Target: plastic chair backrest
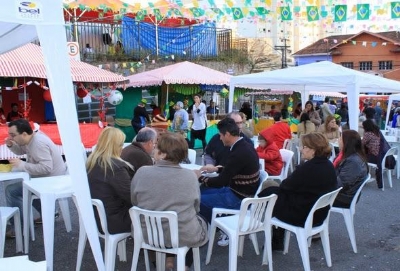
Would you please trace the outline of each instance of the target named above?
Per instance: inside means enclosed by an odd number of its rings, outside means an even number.
[[[294,152],[290,150],[284,149],[280,149],[280,153],[283,161],[284,162],[284,166],[282,169],[281,175],[279,176],[283,179],[282,180],[287,178],[288,174],[289,166],[290,168],[290,163],[292,162],[292,158],[294,154]]]
[[[99,236],[109,235],[108,229],[108,225],[107,222],[105,209],[102,201],[98,199],[92,199],[92,205],[95,206],[100,220],[102,230],[104,234],[98,232]]]
[[[196,164],[196,154],[197,154],[195,150],[193,149],[188,149],[188,158],[191,164]]]
[[[265,160],[261,158],[259,158],[259,162],[260,170],[265,170]]]
[[[258,231],[264,227],[264,220],[270,221],[272,214],[273,208],[275,204],[277,198],[277,194],[273,194],[267,197],[257,198],[247,198],[243,199],[240,209],[238,227],[239,233],[250,233]]]
[[[170,248],[179,248],[178,227],[178,222],[177,215],[175,211],[151,211],[142,209],[135,206],[130,209],[130,214],[133,219],[134,231],[134,238],[140,238],[137,240],[141,240],[151,247],[166,249],[166,247],[164,235],[164,231],[162,225],[166,223],[168,226],[170,233],[171,247],[167,247]],[[145,229],[147,233],[147,243],[143,236],[143,230],[141,220],[145,225]]]
[[[283,148],[284,149],[291,150],[292,144],[292,140],[290,139],[285,139],[283,145],[282,149]]]
[[[316,202],[310,211],[307,217],[304,228],[310,232],[313,226],[313,221],[314,213],[319,209],[321,209],[329,205],[332,206],[333,203],[337,195],[342,188],[342,187],[339,188],[331,192],[325,194],[320,197]],[[328,214],[325,220],[325,221],[329,218],[330,212],[328,212]]]
[[[260,170],[260,181],[259,186],[254,196],[255,198],[259,197],[257,195],[261,192],[262,188],[264,182],[267,181],[268,177],[269,177],[268,173],[264,170]]]
[[[331,148],[331,157],[330,155],[329,160],[333,163],[336,153],[335,152],[335,145],[334,147],[333,143],[329,143]]]
[[[369,174],[368,173],[366,177],[358,189],[352,200],[350,207],[350,210],[353,215],[355,212],[355,207],[358,200],[359,196],[361,192],[361,191],[367,182],[368,183],[370,181],[371,175]]]
[[[397,152],[397,147],[393,147],[389,149],[386,153],[383,159],[382,160],[381,168],[384,169],[386,168],[385,164],[386,160],[387,157],[391,155],[395,155]]]
[[[123,144],[123,148],[124,148],[131,145],[133,143],[126,142]]]

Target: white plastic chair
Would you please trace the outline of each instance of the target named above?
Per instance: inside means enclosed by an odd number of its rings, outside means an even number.
[[[108,233],[108,228],[105,210],[104,206],[102,201],[98,199],[92,199],[92,203],[96,208],[100,219],[101,227],[103,233],[98,232],[99,237],[103,238],[105,241],[105,250],[104,254],[105,264],[106,270],[115,270],[115,259],[116,251],[117,249],[120,261],[127,261],[126,252],[126,238],[131,237],[131,232],[126,233],[112,234]],[[80,225],[79,234],[78,251],[77,258],[76,271],[79,271],[81,267],[83,255],[87,239],[87,235],[82,220],[82,218],[79,214],[79,221]],[[76,205],[76,200],[74,195],[74,201]],[[77,208],[79,210],[78,205]]]
[[[178,220],[176,212],[172,211],[151,211],[142,209],[135,206],[129,210],[133,224],[134,232],[134,250],[131,271],[137,270],[137,267],[140,250],[143,248],[146,252],[145,257],[146,270],[150,270],[148,261],[147,250],[151,250],[156,251],[157,265],[157,270],[165,270],[165,253],[176,254],[177,256],[177,271],[185,271],[185,258],[186,254],[190,248],[186,246],[179,247],[179,243]],[[192,248],[193,253],[194,267],[194,271],[200,271],[200,254],[198,246],[197,248]],[[163,228],[162,226],[165,222],[168,226],[170,233],[171,247],[166,247]],[[142,223],[144,223],[146,230],[147,240],[143,237]]]
[[[188,149],[188,158],[191,164],[196,164],[196,156],[197,154],[195,150],[193,149]]]
[[[292,149],[292,140],[290,139],[285,139],[283,145],[282,149],[283,147],[283,149],[292,150],[291,147]]]
[[[342,188],[340,187],[334,191],[327,193],[319,198],[314,205],[310,211],[306,221],[304,227],[295,226],[280,220],[275,217],[271,218],[271,225],[282,228],[286,230],[285,234],[284,247],[284,255],[288,252],[290,237],[290,232],[292,232],[296,235],[303,264],[305,271],[310,271],[310,264],[308,246],[308,239],[312,237],[313,235],[320,234],[323,247],[328,268],[332,266],[330,249],[329,234],[329,221],[330,211],[326,218],[321,225],[313,227],[313,217],[315,212],[319,209],[332,205],[337,195]]]
[[[0,258],[4,258],[4,251],[6,235],[6,229],[8,220],[13,217],[14,219],[14,225],[16,240],[16,252],[23,252],[23,245],[22,234],[21,225],[20,212],[18,207],[0,207],[0,216],[1,220],[0,227]]]
[[[267,197],[259,198],[246,198],[242,201],[239,214],[223,217],[219,217],[214,219],[211,224],[209,241],[206,260],[207,265],[210,261],[217,226],[229,236],[229,271],[237,271],[237,257],[243,250],[243,243],[240,237],[245,235],[254,234],[261,231],[264,231],[265,237],[265,242],[263,256],[263,264],[269,264],[269,270],[273,271],[272,263],[271,230],[270,219],[277,196],[274,194]]]
[[[331,210],[333,212],[339,213],[343,215],[346,226],[349,236],[354,253],[357,253],[357,248],[355,235],[354,224],[354,217],[356,204],[359,198],[361,191],[367,182],[371,181],[370,180],[371,175],[369,173],[359,188],[354,196],[350,206],[350,208],[332,207]]]
[[[261,158],[259,158],[260,171],[261,170],[265,170],[265,160]]]
[[[386,153],[383,159],[382,160],[381,166],[382,170],[382,191],[384,191],[384,173],[386,170],[387,174],[388,182],[391,189],[392,187],[392,169],[390,169],[386,168],[385,163],[387,157],[391,155],[395,155],[397,152],[397,148],[395,147],[391,147]],[[376,169],[378,168],[377,164],[372,163],[368,163],[369,168],[370,166],[370,170],[372,169]]]
[[[290,165],[292,164],[292,158],[294,154],[294,152],[289,150],[284,149],[280,149],[280,153],[284,164],[282,169],[280,175],[274,176],[269,176],[268,179],[278,180],[281,182],[285,179],[287,178]]]
[[[333,163],[334,160],[336,156],[335,149],[335,147],[333,143],[329,143],[331,148],[331,157],[330,155],[329,160]]]

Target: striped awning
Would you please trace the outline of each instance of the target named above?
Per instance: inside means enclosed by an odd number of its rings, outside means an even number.
[[[16,49],[0,55],[0,77],[30,77],[47,79],[43,55],[40,46],[30,43]],[[104,70],[90,64],[72,59],[70,61],[72,77],[72,81],[77,82],[107,83],[128,81],[128,79],[122,76],[106,70]]]

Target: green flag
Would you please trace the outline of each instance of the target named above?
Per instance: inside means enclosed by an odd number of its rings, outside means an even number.
[[[347,20],[347,5],[336,5],[335,8],[335,14],[334,21],[337,22],[343,22]]]
[[[369,4],[357,4],[357,20],[369,20],[370,13]]]
[[[170,12],[176,15],[176,16],[183,17],[182,13],[181,12],[178,8],[173,8],[169,10],[171,11]]]
[[[190,8],[190,10],[194,17],[199,17],[204,16],[205,12],[203,9],[194,7],[192,8]]]
[[[140,10],[136,13],[135,20],[140,21],[142,21],[147,14],[147,11],[145,10]]]
[[[271,12],[270,11],[263,7],[255,7],[256,10],[258,15],[267,15]]]
[[[393,19],[400,18],[400,2],[391,2],[391,18]]]
[[[237,7],[233,7],[235,8],[231,8],[233,16],[233,19],[236,20],[242,19],[244,16],[242,11],[241,8]]]
[[[281,20],[286,21],[292,20],[292,14],[291,10],[289,6],[284,6],[286,7],[280,7],[280,10]]]
[[[223,11],[219,8],[211,8],[211,10],[219,16],[223,16],[224,15]]]
[[[153,9],[153,13],[156,18],[157,21],[162,21],[163,19],[163,15],[161,13],[160,9]]]
[[[318,21],[319,19],[319,14],[318,7],[316,6],[307,6],[307,17],[308,21]]]

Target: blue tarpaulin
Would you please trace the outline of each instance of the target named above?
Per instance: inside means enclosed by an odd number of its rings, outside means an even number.
[[[171,28],[158,26],[158,55],[172,57],[172,55],[177,56],[181,56],[186,58],[190,57],[191,58],[201,56],[217,56],[217,44],[215,23],[209,23]],[[135,21],[134,19],[125,16],[122,21],[122,43],[126,54],[139,55],[141,51],[144,52],[149,52],[154,55],[157,55],[156,50],[156,25],[147,23]]]

